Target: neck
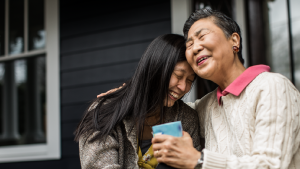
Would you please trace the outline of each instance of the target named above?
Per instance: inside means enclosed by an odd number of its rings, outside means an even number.
[[[145,120],[144,124],[147,125],[154,126],[152,125],[157,125],[158,121],[159,123],[161,112],[160,114],[160,109],[157,107],[154,111],[148,114],[147,115],[145,119]]]
[[[223,70],[221,70],[222,72],[223,73],[219,73],[219,77],[215,80],[213,81],[218,84],[222,91],[228,87],[231,83],[243,73],[246,69],[239,60],[236,60],[237,58],[236,58],[233,64],[229,67],[228,67]]]

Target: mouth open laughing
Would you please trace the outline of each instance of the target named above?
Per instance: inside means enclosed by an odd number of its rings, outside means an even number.
[[[197,58],[197,65],[199,66],[203,64],[205,61],[206,63],[206,60],[211,56],[203,55]]]
[[[169,91],[169,97],[173,100],[177,100],[179,98],[179,94],[176,93],[172,91]]]

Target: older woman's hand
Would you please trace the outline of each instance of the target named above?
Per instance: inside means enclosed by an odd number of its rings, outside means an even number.
[[[164,163],[170,166],[177,168],[193,168],[197,165],[197,160],[201,157],[201,153],[194,148],[192,139],[188,133],[187,132],[183,132],[183,137],[175,137],[167,135],[156,135],[152,140],[153,145],[154,155],[159,163]]]

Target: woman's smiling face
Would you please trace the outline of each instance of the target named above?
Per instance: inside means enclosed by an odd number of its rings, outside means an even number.
[[[175,67],[170,79],[169,86],[168,98],[164,101],[167,101],[167,103],[165,103],[165,106],[170,107],[174,105],[175,101],[176,101],[185,95],[190,89],[196,75],[191,67],[186,60],[181,62],[178,62]]]
[[[186,50],[186,57],[188,62],[197,75],[205,79],[208,79],[214,81],[219,78],[223,71],[227,69],[230,64],[234,61],[234,55],[232,49],[233,44],[232,44],[231,40],[226,37],[224,33],[214,22],[212,17],[208,18],[201,19],[195,22],[191,27],[188,34],[186,45],[187,49]],[[233,57],[227,57],[231,55]]]

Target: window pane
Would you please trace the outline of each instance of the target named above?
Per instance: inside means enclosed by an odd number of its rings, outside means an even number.
[[[9,54],[12,55],[21,53],[24,49],[24,0],[14,0],[12,1],[8,1],[10,2],[9,5]]]
[[[0,0],[0,56],[3,56],[5,52],[4,50],[5,48],[5,43],[4,45],[5,41],[5,0]]]
[[[271,67],[272,72],[275,72],[280,73],[287,77],[287,78],[291,79],[290,67],[289,48],[288,43],[289,45],[288,32],[288,25],[287,21],[288,17],[287,12],[287,7],[286,0],[276,0],[274,1],[267,1],[267,9],[264,11],[267,11],[267,17],[266,17],[269,21],[269,25],[267,26],[266,33],[268,43],[267,46],[267,53],[268,63]]]
[[[0,77],[1,91],[1,123],[0,121],[1,127],[0,146],[19,145],[27,144],[44,143],[46,142],[46,133],[45,122],[46,118],[45,91],[45,58],[43,55],[38,57],[33,57],[0,63]]]
[[[29,12],[28,16],[29,16],[28,20],[29,28],[29,43],[28,41],[29,46],[29,50],[40,49],[45,47],[45,34],[46,34],[44,26],[44,1],[42,0],[29,0],[28,3]]]
[[[24,122],[26,111],[26,95],[25,91],[26,92],[27,73],[27,67],[26,60],[16,60],[14,63],[14,75],[17,91],[17,97],[18,103],[17,101],[18,113],[18,120],[15,122],[18,123],[18,131],[19,135],[22,135],[24,132],[24,126],[25,126]],[[20,137],[19,139],[21,139]]]
[[[292,30],[293,44],[294,60],[295,78],[295,84],[299,91],[300,89],[300,13],[299,9],[300,5],[300,1],[298,0],[290,0],[291,17],[292,25]]]

